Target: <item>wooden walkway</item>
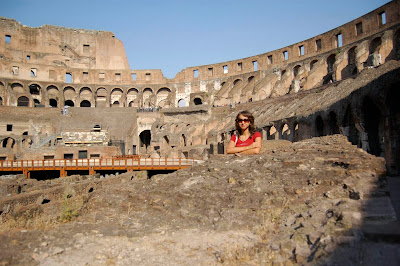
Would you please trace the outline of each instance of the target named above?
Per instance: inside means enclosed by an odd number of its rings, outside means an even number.
[[[80,159],[62,159],[40,160],[30,160],[0,161],[0,171],[6,171],[10,172],[17,171],[22,171],[27,178],[30,178],[30,171],[52,171],[56,170],[60,171],[60,177],[64,177],[67,176],[67,172],[73,170],[88,170],[90,175],[94,174],[98,171],[103,170],[124,170],[128,171],[145,170],[176,170],[190,167],[194,165],[194,158],[158,158],[156,159],[152,158],[130,157],[117,157],[115,158],[102,158]]]

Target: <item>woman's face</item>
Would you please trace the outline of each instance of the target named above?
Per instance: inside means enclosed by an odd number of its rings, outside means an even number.
[[[249,119],[247,119],[249,118],[243,115],[241,113],[238,117],[238,122],[237,122],[242,131],[244,131],[249,127],[250,123]]]

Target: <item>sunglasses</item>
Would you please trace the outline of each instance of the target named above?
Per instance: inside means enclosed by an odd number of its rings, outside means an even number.
[[[246,122],[246,123],[250,121],[250,120],[246,118],[247,119],[239,119],[235,120],[239,123],[242,122]]]

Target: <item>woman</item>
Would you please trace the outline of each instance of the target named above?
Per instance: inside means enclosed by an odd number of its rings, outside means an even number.
[[[253,115],[247,111],[241,111],[237,116],[235,122],[237,134],[233,135],[231,138],[227,148],[227,154],[238,154],[236,155],[245,154],[257,154],[260,152],[262,145],[262,137],[260,133],[255,130],[254,119]]]

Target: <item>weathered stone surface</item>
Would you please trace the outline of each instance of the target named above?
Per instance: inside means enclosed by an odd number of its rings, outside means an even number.
[[[297,264],[343,261],[337,254],[346,253],[345,258],[356,260],[361,256],[372,262],[376,259],[373,255],[365,253],[368,246],[372,245],[377,249],[383,248],[388,256],[396,257],[395,252],[400,247],[393,243],[380,245],[362,237],[363,232],[372,232],[362,228],[371,215],[370,194],[374,192],[385,174],[384,160],[368,154],[352,145],[341,134],[327,137],[311,139],[276,148],[274,153],[268,152],[252,156],[213,156],[203,164],[164,175],[155,175],[150,179],[136,178],[133,172],[102,179],[72,179],[68,177],[60,180],[43,181],[7,179],[2,181],[1,186],[7,188],[9,199],[2,199],[2,203],[11,202],[16,206],[23,204],[23,208],[14,207],[6,213],[3,207],[0,241],[0,251],[3,262],[54,264],[74,263],[79,264],[90,263],[147,264],[161,263],[172,264],[213,264],[220,263],[245,264],[274,263]],[[37,200],[43,193],[34,193],[45,188],[65,196],[53,197],[48,204],[38,204]],[[351,199],[348,194],[352,189],[363,195],[357,200]],[[386,221],[387,212],[373,214],[377,221]],[[20,195],[12,186],[26,184]],[[10,248],[16,240],[20,245]]]

